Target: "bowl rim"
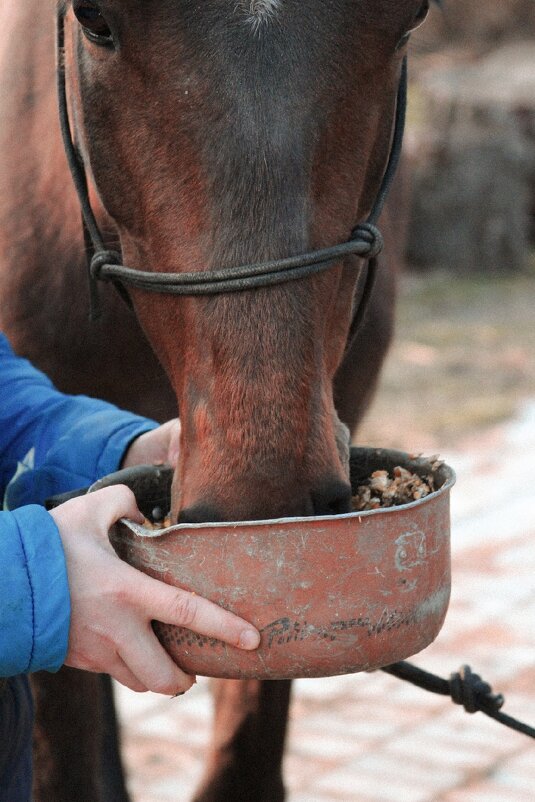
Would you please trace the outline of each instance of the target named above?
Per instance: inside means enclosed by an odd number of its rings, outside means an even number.
[[[148,528],[127,518],[120,518],[121,523],[125,525],[139,537],[146,538],[156,538],[165,536],[171,533],[185,533],[203,530],[262,528],[274,527],[284,525],[358,519],[359,523],[362,519],[382,515],[391,515],[406,510],[411,510],[431,502],[436,498],[448,492],[456,482],[456,475],[454,470],[442,460],[438,460],[440,464],[438,469],[442,471],[445,477],[441,486],[424,497],[407,503],[388,507],[381,507],[376,509],[329,515],[317,516],[283,517],[271,519],[260,519],[245,521],[209,522],[176,524],[159,529]],[[432,466],[431,459],[398,450],[368,447],[358,447],[358,451],[384,451],[399,458],[399,461],[417,462],[426,465]],[[117,472],[118,479],[122,472]],[[156,466],[144,466],[153,468]]]

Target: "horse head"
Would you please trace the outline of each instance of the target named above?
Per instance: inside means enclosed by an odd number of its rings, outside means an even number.
[[[199,273],[296,255],[346,240],[357,223],[367,217],[379,190],[390,151],[400,72],[409,34],[425,17],[429,3],[418,0],[167,0],[73,0],[63,7],[69,106],[76,145],[89,174],[91,200],[105,226],[117,232],[124,264],[143,271]],[[173,508],[182,521],[230,520],[347,512],[350,504],[346,436],[333,402],[333,381],[344,354],[365,263],[357,255],[345,255],[323,272],[275,285],[190,297],[177,297],[134,288],[128,290],[138,318],[166,370],[177,397],[182,423],[182,441]]]

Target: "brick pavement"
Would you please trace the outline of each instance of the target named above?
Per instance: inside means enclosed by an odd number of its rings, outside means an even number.
[[[285,768],[289,802],[533,802],[535,798],[535,744],[478,713],[472,717],[443,698],[426,693],[381,672],[296,682]],[[466,662],[506,697],[505,711],[535,725],[535,536],[533,461],[535,450],[535,404],[531,404],[517,421],[496,431],[457,454],[442,454],[459,474],[452,500],[452,534],[453,578],[452,597],[446,623],[434,644],[412,659],[416,664],[445,676]],[[118,687],[119,708],[124,726],[124,751],[130,777],[130,786],[134,802],[186,802],[202,774],[202,755],[209,736],[211,715],[208,681],[200,678],[197,686],[182,698],[171,700],[148,694],[140,696]]]

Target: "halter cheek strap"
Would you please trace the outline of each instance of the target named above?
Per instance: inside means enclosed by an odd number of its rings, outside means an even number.
[[[353,334],[362,322],[371,296],[376,274],[376,258],[383,248],[383,240],[377,224],[399,163],[404,130],[407,94],[407,59],[403,60],[397,96],[394,130],[387,166],[371,212],[366,221],[355,226],[348,241],[333,246],[286,258],[202,272],[176,273],[142,271],[122,265],[121,253],[106,248],[89,200],[85,166],[74,144],[68,113],[64,50],[64,14],[60,11],[57,16],[57,80],[60,126],[67,159],[80,204],[88,255],[88,268],[90,292],[91,319],[96,320],[101,314],[97,284],[99,280],[112,282],[123,298],[131,307],[131,302],[124,287],[128,286],[151,292],[195,296],[234,292],[269,286],[307,277],[326,270],[348,255],[356,255],[368,260],[367,276],[362,298],[351,326]]]

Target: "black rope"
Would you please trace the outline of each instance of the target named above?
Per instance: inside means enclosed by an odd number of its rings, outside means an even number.
[[[94,251],[102,251],[106,248],[91,206],[88,191],[84,164],[80,157],[74,144],[68,113],[68,105],[66,91],[64,16],[63,10],[58,10],[57,23],[56,58],[57,63],[56,68],[58,102],[60,127],[67,160],[81,207],[83,220],[90,238]]]
[[[457,672],[451,674],[449,681],[417,667],[405,660],[391,665],[383,667],[381,670],[398,678],[430,692],[450,697],[454,703],[461,705],[469,713],[481,712],[502,724],[535,740],[535,728],[528,725],[500,711],[505,701],[503,694],[494,694],[490,685],[482,679],[479,675],[472,672],[469,666],[465,665]]]
[[[353,238],[347,242],[330,247],[299,255],[248,265],[211,270],[207,272],[172,273],[145,271],[126,267],[119,262],[121,255],[113,251],[98,251],[91,260],[90,270],[94,279],[110,280],[118,279],[131,286],[149,291],[183,295],[201,295],[237,291],[276,284],[308,276],[326,269],[335,261],[349,254],[355,254],[369,258],[375,258],[383,247],[382,236],[376,227],[370,223],[363,223],[355,228]]]
[[[101,315],[97,287],[98,280],[111,281],[125,293],[124,285],[152,292],[195,296],[238,291],[267,286],[307,277],[325,270],[347,255],[353,254],[370,261],[364,292],[352,326],[354,332],[364,318],[375,278],[375,261],[383,246],[383,239],[376,225],[381,213],[399,162],[404,131],[407,94],[407,60],[403,61],[397,96],[394,130],[388,161],[379,191],[368,219],[354,228],[348,241],[304,254],[259,263],[192,273],[167,273],[137,270],[123,265],[120,253],[106,249],[89,198],[84,164],[75,147],[69,119],[67,102],[64,48],[64,16],[60,9],[57,18],[57,83],[61,132],[69,166],[80,202],[84,223],[92,244],[89,266],[91,316],[93,320]]]

